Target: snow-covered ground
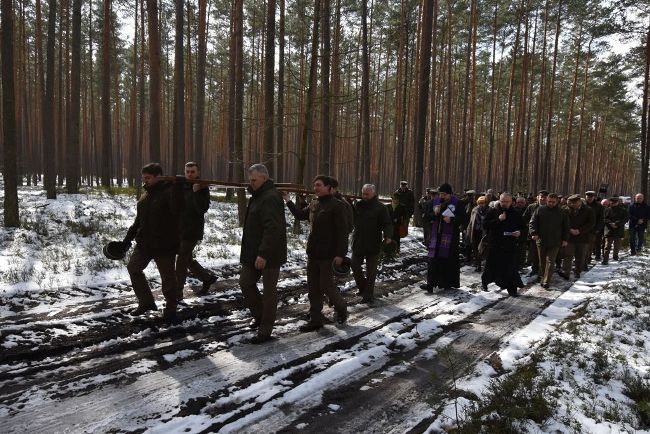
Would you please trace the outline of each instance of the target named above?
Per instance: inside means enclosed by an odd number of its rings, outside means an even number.
[[[492,285],[489,292],[480,291],[479,275],[464,267],[459,291],[443,291],[430,295],[418,289],[425,273],[424,252],[419,245],[417,228],[403,242],[401,260],[385,266],[378,283],[379,299],[371,306],[360,304],[351,280],[339,282],[351,314],[347,324],[305,334],[297,332],[307,310],[304,268],[304,236],[289,235],[290,261],[281,273],[279,315],[272,342],[258,347],[247,342],[252,335],[236,281],[241,229],[237,227],[236,205],[222,201],[223,194],[216,192],[207,216],[206,236],[197,253],[197,259],[217,274],[216,292],[206,297],[186,296],[187,306],[181,308],[182,323],[170,326],[158,323],[156,314],[144,319],[132,319],[123,309],[135,305],[124,261],[110,261],[102,256],[101,248],[108,240],[121,239],[134,218],[135,197],[95,191],[48,201],[40,188],[20,187],[21,228],[0,230],[0,432],[95,432],[118,431],[181,432],[270,432],[284,429],[317,432],[395,431],[440,432],[461,428],[462,432],[500,432],[512,426],[515,432],[647,432],[650,427],[650,281],[647,254],[591,269],[578,282],[555,281],[551,292],[531,283],[516,300]],[[155,267],[147,269],[158,298]]]

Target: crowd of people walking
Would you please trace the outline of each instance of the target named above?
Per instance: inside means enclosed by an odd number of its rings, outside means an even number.
[[[602,199],[594,191],[563,197],[545,190],[539,191],[537,196],[502,192],[497,195],[491,188],[480,194],[471,189],[457,195],[446,182],[437,188],[428,188],[418,203],[407,181],[401,181],[389,204],[382,203],[373,184],[363,184],[360,198],[352,200],[338,192],[338,181],[329,175],[317,175],[312,182],[313,196],[309,203],[299,196],[294,203],[287,192],[278,189],[264,164],[254,164],[248,170],[250,200],[247,206],[241,244],[239,286],[252,317],[251,328],[258,331],[251,343],[262,343],[271,340],[277,309],[277,286],[281,266],[287,262],[287,226],[284,204],[296,219],[309,221],[310,228],[306,248],[307,263],[308,321],[299,329],[305,333],[322,328],[327,321],[323,313],[324,301],[334,308],[336,322],[343,325],[348,317],[347,306],[336,285],[335,276],[351,269],[362,303],[372,303],[375,295],[375,284],[380,257],[399,254],[399,240],[408,234],[411,218],[423,228],[423,241],[427,257],[426,290],[460,288],[461,266],[470,265],[480,274],[483,291],[493,282],[514,297],[523,286],[521,273],[530,265],[529,277],[538,279],[543,288],[550,288],[555,271],[563,279],[577,278],[597,261],[607,264],[611,258],[618,262],[626,225],[629,229],[630,254],[642,252],[650,209],[641,193],[628,208],[617,195]],[[199,294],[206,294],[216,278],[193,258],[193,251],[204,235],[204,215],[209,208],[210,197],[207,185],[200,183],[200,168],[196,162],[185,164],[185,177],[177,177],[176,182],[161,181],[162,169],[158,163],[149,163],[141,169],[145,193],[138,201],[135,221],[118,247],[123,256],[135,240],[136,245],[127,266],[139,305],[131,315],[141,315],[158,309],[143,271],[153,259],[160,273],[165,304],[163,320],[174,321],[178,304],[183,302],[183,291],[188,270],[204,283]],[[257,286],[261,278],[262,292]],[[351,245],[351,258],[347,257]]]

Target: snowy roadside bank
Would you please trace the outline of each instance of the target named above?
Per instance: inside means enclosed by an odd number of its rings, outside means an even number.
[[[584,275],[527,326],[514,332],[503,340],[501,348],[477,366],[469,375],[458,379],[452,387],[457,391],[454,399],[448,399],[427,432],[436,433],[457,429],[461,432],[473,432],[480,427],[489,431],[510,427],[522,432],[577,432],[600,433],[623,432],[650,432],[650,280],[647,273],[648,256],[626,257],[623,262],[608,266],[599,265]]]

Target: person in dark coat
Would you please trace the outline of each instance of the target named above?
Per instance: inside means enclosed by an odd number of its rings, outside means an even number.
[[[595,191],[587,191],[585,194],[585,199],[586,205],[590,207],[594,211],[595,221],[594,228],[589,242],[588,251],[586,255],[585,266],[586,270],[591,260],[591,255],[594,254],[596,261],[600,261],[602,249],[601,249],[604,227],[604,209],[599,199],[597,199]]]
[[[426,194],[422,197],[418,203],[419,210],[422,217],[423,225],[423,243],[427,247],[430,239],[430,224],[427,224],[426,220],[424,216],[430,213],[431,205],[434,198],[434,189],[430,188],[426,188]]]
[[[485,196],[480,196],[477,200],[477,206],[472,209],[471,215],[465,236],[472,248],[472,256],[475,267],[475,271],[480,272],[482,271],[482,263],[484,256],[479,249],[480,243],[485,233],[483,223],[489,209]]]
[[[524,220],[524,227],[521,235],[517,240],[517,266],[518,270],[523,269],[526,263],[526,259],[528,248],[528,224]],[[528,207],[528,203],[526,198],[521,194],[517,196],[513,205],[514,210],[519,213],[523,220],[523,215]]]
[[[244,301],[254,319],[252,326],[258,326],[257,335],[250,341],[255,344],[269,341],[276,318],[277,302],[277,284],[281,265],[286,263],[287,253],[286,223],[282,196],[269,176],[268,169],[262,164],[254,164],[248,170],[250,199],[247,208],[242,238],[240,259],[241,267],[239,282],[244,297]],[[257,283],[262,277],[263,295],[258,291]]]
[[[177,283],[174,265],[180,242],[180,229],[179,222],[184,202],[183,197],[182,182],[174,183],[158,180],[163,173],[162,168],[159,163],[149,163],[143,167],[141,172],[145,190],[138,201],[136,217],[123,242],[129,244],[135,239],[136,246],[129,260],[127,267],[138,302],[138,307],[130,313],[134,315],[140,315],[157,309],[152,293],[143,271],[153,259],[160,273],[163,294],[166,302],[162,318],[170,322],[176,319],[177,299]]]
[[[345,205],[346,211],[346,225],[348,232],[348,236],[353,231],[354,225],[354,213],[352,203],[338,191],[339,184],[337,178],[331,177],[331,181],[332,189],[334,197]]]
[[[332,183],[332,178],[325,175],[317,175],[313,181],[313,189],[317,197],[318,203],[313,217],[311,230],[307,242],[307,276],[308,296],[310,304],[310,319],[308,323],[300,327],[300,331],[307,332],[322,328],[325,320],[322,312],[324,295],[328,296],[329,301],[333,304],[336,312],[336,319],[339,324],[343,324],[347,319],[347,306],[334,283],[332,264],[341,265],[348,249],[347,207],[333,196]],[[290,211],[297,219],[308,220],[310,212],[309,206],[300,209],[283,193],[284,198]]]
[[[400,203],[404,206],[407,211],[408,215],[408,221],[413,216],[415,208],[415,197],[414,193],[408,186],[408,181],[400,181],[400,186],[394,193],[398,198]]]
[[[650,217],[650,207],[645,203],[645,199],[642,193],[635,194],[634,203],[629,206],[629,233],[631,256],[641,252],[644,245],[645,233],[647,226],[647,222]]]
[[[613,260],[619,261],[619,252],[622,240],[624,236],[625,228],[625,224],[629,218],[627,209],[618,196],[609,197],[610,207],[605,209],[604,218],[605,229],[604,234],[606,241],[602,263],[608,265],[609,258],[609,254],[613,246]]]
[[[595,224],[595,214],[591,207],[582,202],[583,201],[578,194],[567,197],[568,206],[567,210],[569,219],[570,234],[567,247],[565,248],[565,252],[562,264],[562,269],[558,274],[565,279],[569,279],[571,270],[572,263],[575,256],[575,277],[580,279],[580,273],[583,271],[589,243],[592,235]]]
[[[531,272],[527,275],[531,277],[539,274],[539,265],[540,263],[538,255],[538,249],[536,241],[532,239],[530,233],[528,233],[528,253],[527,260],[531,267]],[[523,213],[524,224],[528,226],[534,214],[540,206],[544,206],[546,205],[549,192],[545,190],[538,191],[537,201],[529,205]]]
[[[399,231],[404,229],[408,227],[409,216],[407,208],[402,204],[397,196],[393,194],[391,204],[386,205],[391,221],[393,229],[393,234],[391,238],[396,244],[396,252],[399,252],[400,246],[400,239],[402,236]]]
[[[510,296],[517,296],[517,288],[524,286],[518,273],[517,254],[518,238],[522,236],[524,225],[522,215],[513,209],[513,199],[511,193],[502,193],[496,206],[488,211],[483,223],[488,236],[488,243],[485,269],[481,277],[483,290],[487,290],[488,284],[494,281],[499,287],[507,289]]]
[[[381,248],[382,241],[388,243],[392,242],[393,228],[387,208],[377,198],[375,185],[367,184],[362,187],[362,200],[354,203],[354,229],[352,237],[352,251],[351,266],[354,278],[362,298],[362,302],[367,303],[372,301],[374,296],[374,289],[379,255]],[[366,264],[366,274],[363,273],[362,266],[364,259]]]
[[[203,285],[200,294],[207,294],[210,285],[216,281],[216,277],[203,268],[193,256],[193,252],[196,246],[203,238],[205,221],[204,215],[209,208],[210,200],[208,184],[187,183],[183,186],[184,198],[184,206],[181,218],[181,240],[178,255],[176,261],[176,276],[178,287],[177,301],[183,300],[183,291],[185,284],[188,270],[197,278],[201,280]],[[185,166],[185,178],[194,180],[200,179],[200,168],[196,162],[187,162]]]
[[[428,262],[427,283],[422,287],[432,293],[434,288],[460,288],[460,263],[459,259],[460,225],[465,219],[464,209],[457,197],[453,195],[452,187],[446,183],[438,187],[439,197],[433,203],[433,213],[431,217],[431,239],[428,249]]]
[[[554,271],[556,258],[561,247],[567,247],[569,236],[569,221],[567,213],[558,206],[559,198],[557,194],[552,193],[547,196],[547,204],[538,208],[533,215],[529,224],[529,232],[533,240],[537,243],[539,262],[539,270],[543,288],[550,288],[550,281]]]

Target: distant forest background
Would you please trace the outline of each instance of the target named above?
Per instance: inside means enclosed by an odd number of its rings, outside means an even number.
[[[243,182],[247,165],[265,161],[277,181],[306,183],[319,172],[337,176],[344,191],[356,192],[364,182],[376,183],[382,193],[394,190],[401,179],[409,180],[418,195],[427,187],[449,181],[455,189],[472,188],[529,192],[544,188],[564,193],[582,192],[607,182],[610,192],[629,193],[648,190],[648,68],[650,57],[649,1],[621,0],[175,0],[48,0],[2,0],[2,165],[7,199],[11,202],[15,185],[43,184],[51,198],[59,185],[75,194],[80,185],[139,185],[139,168],[148,161],[160,161],[167,174],[182,173],[184,161],[199,161],[204,177]],[[619,41],[632,48],[620,54],[612,44]]]

